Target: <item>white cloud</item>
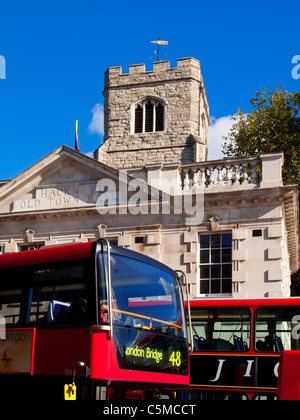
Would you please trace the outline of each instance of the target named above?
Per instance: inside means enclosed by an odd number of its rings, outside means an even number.
[[[94,158],[94,152],[92,151],[84,154],[88,157],[93,158]]]
[[[99,136],[103,136],[104,134],[104,106],[99,103],[95,105],[91,111],[93,115],[92,120],[89,125],[88,128],[89,132],[93,134],[98,134]]]
[[[208,141],[208,160],[218,160],[223,158],[222,148],[224,141],[222,137],[228,134],[234,122],[230,119],[233,117],[229,115],[216,119],[215,117],[211,117],[211,125],[209,130]],[[93,134],[97,134],[102,137],[104,134],[104,106],[98,102],[91,111],[93,115],[92,120],[88,127],[89,132]]]
[[[223,136],[227,136],[234,122],[235,121],[231,120],[232,116],[227,116],[221,117],[217,119],[215,117],[211,117],[211,126],[209,130],[208,141],[208,160],[218,160],[224,158],[222,151],[222,146],[224,145],[224,141]]]

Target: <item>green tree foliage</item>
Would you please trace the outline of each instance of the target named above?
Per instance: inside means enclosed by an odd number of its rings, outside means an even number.
[[[235,122],[228,136],[224,137],[225,143],[223,150],[226,157],[238,157],[257,156],[266,153],[284,152],[285,158],[285,162],[283,172],[284,183],[287,185],[296,184],[300,184],[300,92],[296,93],[290,93],[286,90],[282,90],[277,86],[276,90],[269,93],[266,87],[263,92],[256,92],[255,97],[250,101],[253,107],[249,114],[243,113],[239,108],[237,114],[232,118]]]
[[[283,171],[283,180],[286,185],[300,184],[300,92],[296,93],[290,93],[286,90],[282,90],[277,86],[275,91],[269,93],[266,87],[263,92],[256,92],[255,97],[250,101],[253,107],[249,114],[243,113],[239,108],[237,114],[232,118],[235,122],[228,136],[224,137],[225,143],[223,150],[226,157],[238,157],[257,156],[266,153],[284,152],[285,160]],[[292,276],[292,285],[291,292],[292,296],[300,296],[300,271]]]

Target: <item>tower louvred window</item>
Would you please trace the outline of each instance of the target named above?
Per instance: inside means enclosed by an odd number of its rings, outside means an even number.
[[[153,104],[150,102],[149,101],[146,105],[145,125],[145,132],[153,132],[153,114],[154,116],[153,108]]]
[[[145,101],[136,105],[134,116],[135,119],[134,124],[134,133],[146,133],[164,131],[165,123],[165,108],[164,104],[158,101],[150,100],[149,99]]]
[[[158,105],[156,108],[156,127],[155,131],[164,131],[164,107],[162,104],[158,104]]]
[[[139,105],[136,109],[135,112],[135,133],[142,133],[143,131],[143,107]]]

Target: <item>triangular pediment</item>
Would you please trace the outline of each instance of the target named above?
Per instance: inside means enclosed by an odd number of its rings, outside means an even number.
[[[96,202],[98,195],[96,188],[99,180],[108,179],[118,184],[119,180],[119,171],[65,146],[62,146],[22,173],[12,180],[0,186],[0,215],[46,211],[54,211],[75,208],[95,207]]]

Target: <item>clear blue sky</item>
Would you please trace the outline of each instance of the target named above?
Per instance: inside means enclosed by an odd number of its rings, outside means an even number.
[[[250,109],[249,101],[257,90],[261,90],[266,86],[273,88],[278,84],[292,91],[300,91],[300,80],[294,80],[291,76],[293,56],[300,55],[300,37],[299,28],[300,0],[281,1],[277,0],[244,1],[158,0],[145,1],[137,0],[120,1],[88,0],[0,0],[0,54],[6,60],[6,79],[0,79],[0,180],[12,178],[63,144],[74,147],[75,120],[79,119],[79,138],[82,152],[87,153],[96,149],[101,141],[101,135],[90,132],[89,127],[93,117],[92,110],[96,104],[103,104],[102,94],[105,70],[112,66],[121,66],[126,73],[130,64],[146,63],[147,70],[152,70],[152,61],[148,58],[154,55],[154,47],[149,41],[159,38],[169,41],[169,47],[162,47],[162,59],[170,59],[172,68],[176,66],[177,58],[193,56],[201,61],[203,73],[212,115],[217,119],[234,114],[239,106],[246,112]]]

